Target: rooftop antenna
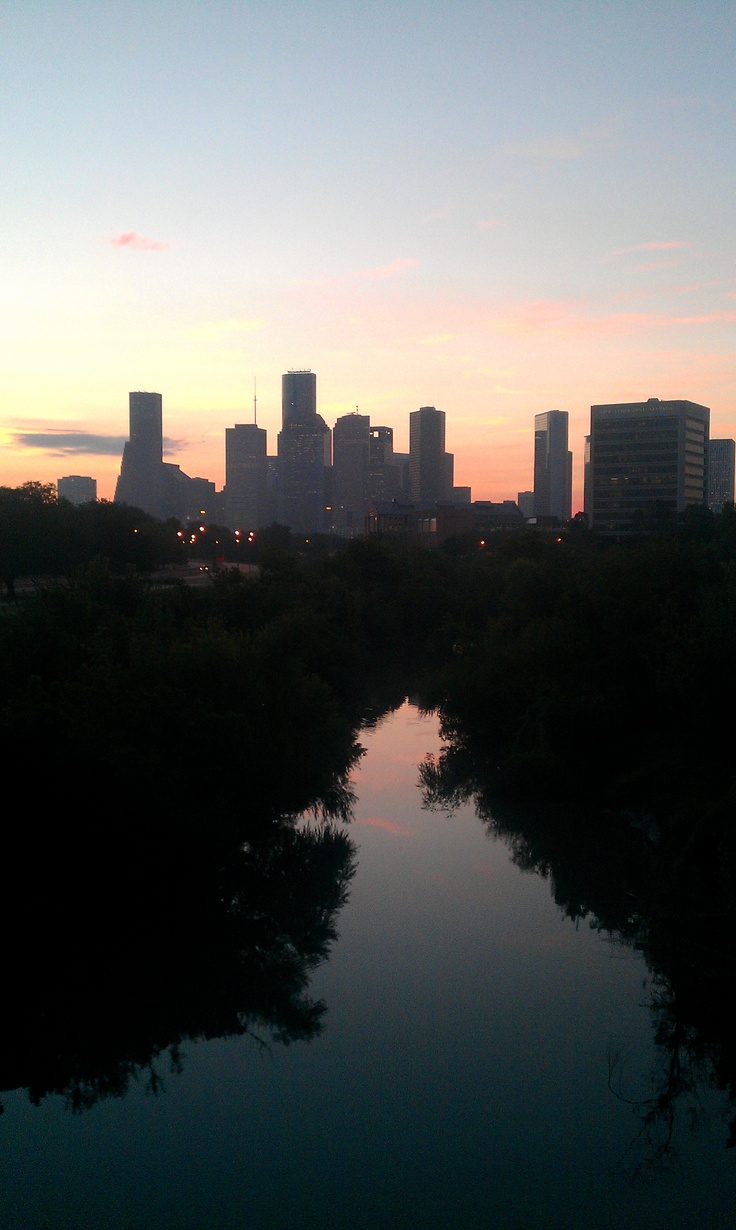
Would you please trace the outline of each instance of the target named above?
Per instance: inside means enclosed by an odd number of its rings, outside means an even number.
[[[256,383],[256,379],[254,376],[254,389],[253,404],[254,424],[257,424],[257,406]]]

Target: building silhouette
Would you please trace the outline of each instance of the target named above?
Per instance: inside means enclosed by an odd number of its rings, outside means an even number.
[[[525,520],[531,520],[534,516],[534,491],[517,492],[517,505]]]
[[[316,411],[316,374],[307,370],[288,372],[282,376],[282,429],[278,436],[277,453],[278,461],[277,520],[299,534],[323,531],[326,521],[326,470],[331,460],[331,433],[324,420]]]
[[[292,370],[282,375],[282,427],[311,424],[316,416],[316,374],[310,370]]]
[[[182,521],[203,516],[215,498],[215,484],[204,478],[189,478],[177,464],[163,462],[163,436],[162,397],[161,393],[136,391],[129,394],[129,438],[124,447],[120,473],[117,481],[114,502],[138,508],[154,517],[164,520],[171,518]]]
[[[517,504],[513,501],[493,502],[488,501],[439,503],[430,508],[394,500],[389,502],[370,504],[366,520],[366,534],[412,539],[428,547],[435,547],[454,539],[476,538],[476,546],[482,546],[489,536],[508,530],[524,527],[524,518]]]
[[[97,501],[97,481],[92,477],[73,475],[59,478],[57,482],[57,489],[58,497],[65,499],[75,505]]]
[[[368,501],[383,502],[408,496],[407,484],[403,480],[408,470],[408,454],[398,454],[394,452],[393,441],[393,428],[385,426],[374,426],[369,429]]]
[[[725,503],[734,503],[736,445],[733,439],[711,439],[709,443],[708,456],[708,506],[714,513],[720,513]]]
[[[554,517],[563,522],[570,520],[572,508],[572,454],[568,448],[568,411],[553,410],[535,415],[534,472],[534,517]]]
[[[445,413],[429,405],[410,413],[409,481],[411,501],[424,506],[430,506],[440,501],[452,499],[453,483],[454,457],[445,451]]]
[[[229,528],[247,531],[257,530],[268,523],[268,478],[267,431],[253,424],[237,424],[225,430],[225,488],[224,495],[225,523]]]
[[[136,507],[155,516],[160,516],[164,497],[162,397],[159,392],[129,392],[129,438],[124,447],[121,468],[116,487],[115,502]]]
[[[339,535],[350,537],[363,533],[368,498],[370,449],[371,440],[369,416],[359,414],[357,411],[337,419],[332,430],[332,464],[330,498],[332,516],[330,521]]]
[[[709,408],[684,400],[663,401],[652,397],[646,402],[597,405],[591,407],[590,456],[586,513],[593,529],[606,534],[623,534],[658,528],[675,514],[691,506],[704,506],[707,502],[707,468],[709,437]]]

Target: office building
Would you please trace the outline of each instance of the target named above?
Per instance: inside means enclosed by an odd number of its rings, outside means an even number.
[[[331,463],[331,432],[316,410],[316,375],[308,370],[290,371],[282,376],[282,426],[277,445],[278,469],[277,520],[298,534],[323,531],[326,523],[326,469]]]
[[[363,533],[368,497],[368,483],[370,452],[370,418],[356,411],[336,419],[332,434],[332,451],[331,496],[332,524],[338,534],[349,537]]]
[[[282,427],[313,424],[316,413],[316,374],[309,370],[292,370],[282,375]]]
[[[584,437],[584,478],[583,501],[583,508],[586,516],[589,516],[589,511],[592,506],[591,483],[590,474],[591,440],[589,434]]]
[[[524,517],[514,501],[492,502],[488,501],[441,503],[431,508],[395,501],[370,506],[366,520],[366,534],[411,538],[429,547],[438,546],[452,539],[465,540],[472,536],[476,538],[475,547],[492,535],[510,529],[518,529],[524,525]]]
[[[658,528],[687,507],[707,504],[707,467],[710,411],[707,407],[685,400],[662,401],[653,397],[645,402],[591,406],[590,459],[587,514],[591,525],[598,533],[623,534]]]
[[[517,493],[517,505],[525,520],[531,520],[534,516],[534,491],[525,491]]]
[[[155,516],[160,516],[164,495],[162,407],[162,397],[161,393],[137,391],[129,393],[129,438],[124,447],[121,468],[116,487],[115,502],[139,508]]]
[[[564,523],[570,519],[572,508],[572,454],[568,448],[568,411],[553,410],[535,415],[534,472],[534,517],[553,517]]]
[[[439,501],[452,499],[454,456],[445,451],[445,413],[430,406],[426,406],[410,413],[410,440],[409,463],[410,496],[413,502],[429,507]]]
[[[267,431],[253,424],[237,424],[225,430],[225,523],[230,529],[248,531],[257,530],[268,523],[268,480]]]
[[[407,494],[402,486],[402,458],[406,457],[408,466],[408,455],[394,453],[393,444],[393,429],[385,426],[374,426],[369,429],[368,502],[380,503],[397,499]]]
[[[713,513],[720,513],[726,503],[734,503],[735,459],[736,444],[733,439],[711,439],[709,443],[708,456],[708,506]]]
[[[173,519],[184,521],[202,516],[215,496],[215,484],[203,478],[191,478],[180,469],[179,465],[163,462],[162,394],[138,391],[129,393],[129,438],[124,447],[120,473],[117,481],[114,502],[135,507],[158,519]]]
[[[58,497],[65,499],[75,505],[97,501],[97,483],[95,479],[85,476],[73,475],[59,478],[57,482],[57,489]]]

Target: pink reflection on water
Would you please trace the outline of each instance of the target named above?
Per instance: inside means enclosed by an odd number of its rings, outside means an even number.
[[[370,754],[365,756],[356,768],[353,779],[360,782],[360,791],[385,789],[396,784],[399,779],[406,783],[408,774],[415,782],[418,777],[418,768],[427,754],[439,755],[441,741],[438,733],[436,716],[423,714],[407,700],[395,713],[388,715],[373,728],[361,732],[360,741]]]
[[[416,836],[416,829],[405,826],[385,818],[379,818],[363,817],[354,821],[354,826],[366,826],[381,829],[393,835],[402,836]]]

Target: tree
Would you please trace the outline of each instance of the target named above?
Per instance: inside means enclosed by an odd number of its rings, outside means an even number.
[[[18,488],[0,488],[0,578],[5,585],[9,596],[14,600],[16,595],[15,585],[19,577],[45,571],[53,560],[54,529],[58,507],[54,485],[29,482]]]

